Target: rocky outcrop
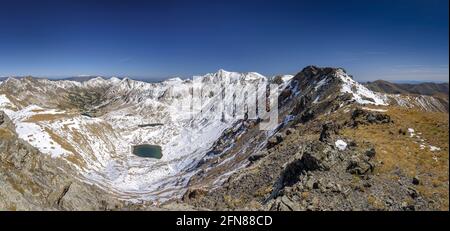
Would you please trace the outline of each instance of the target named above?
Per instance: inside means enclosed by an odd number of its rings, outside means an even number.
[[[58,158],[53,159],[48,156],[41,153],[35,148],[17,137],[14,126],[6,115],[0,111],[0,189],[0,210],[102,210],[123,209],[124,203],[115,198],[113,195],[97,187],[83,182],[76,178],[77,174],[76,170],[71,168],[66,162]]]
[[[348,126],[355,127],[359,125],[372,124],[376,124],[391,123],[393,122],[389,116],[378,112],[374,112],[365,110],[358,108],[352,112],[351,120],[348,122]]]
[[[0,112],[0,124],[1,126],[4,122],[5,118],[5,114],[2,112]]]
[[[322,129],[320,133],[320,138],[318,139],[322,142],[329,142],[332,140],[333,136],[338,134],[338,126],[332,122],[327,122],[322,125]]]
[[[434,209],[433,204],[424,199],[416,187],[418,182],[410,178],[400,177],[397,182],[390,179],[379,177],[376,171],[380,164],[376,159],[377,151],[369,142],[360,143],[341,137],[341,129],[347,128],[356,129],[358,125],[367,124],[386,124],[393,123],[389,116],[383,113],[364,110],[352,106],[353,110],[342,109],[334,112],[339,120],[330,119],[317,113],[309,122],[296,124],[294,119],[292,123],[282,128],[267,141],[267,150],[263,153],[257,152],[247,159],[252,163],[246,168],[234,174],[220,186],[200,193],[191,191],[183,198],[183,202],[198,208],[244,210],[273,210],[282,211],[301,210],[425,210]],[[334,144],[337,139],[346,141],[346,148],[340,149]],[[190,197],[189,194],[198,195]]]
[[[285,137],[285,135],[280,133],[278,133],[276,134],[267,141],[267,149],[269,149],[273,147],[282,142]]]
[[[423,183],[422,179],[395,173],[395,180],[378,176],[381,164],[376,158],[384,152],[367,141],[355,141],[345,136],[345,129],[351,129],[350,133],[370,125],[388,126],[394,124],[390,117],[376,108],[368,109],[360,104],[380,104],[382,99],[358,85],[343,69],[309,66],[283,85],[279,99],[279,123],[275,130],[262,131],[257,127],[262,120],[245,118],[225,126],[220,135],[200,147],[208,145],[208,149],[202,155],[186,157],[183,161],[193,161],[173,181],[179,196],[165,202],[158,208],[167,209],[255,210],[428,210],[436,208],[429,200],[424,199],[419,188]],[[24,141],[17,138],[13,125],[4,114],[0,113],[0,189],[0,209],[37,210],[129,210],[154,209],[150,203],[121,202],[113,191],[104,191],[101,187],[85,183],[80,179],[77,171],[62,158],[54,158],[44,155]],[[129,89],[130,84],[138,85],[137,81],[124,81],[106,93],[112,96],[120,95],[120,100],[131,106],[133,102],[140,102],[151,94],[153,87],[148,85],[147,94]],[[80,107],[86,104],[98,106],[101,101],[94,93],[70,96],[70,105]],[[215,81],[233,74],[220,73],[207,76],[206,80]],[[168,91],[161,100],[168,100],[173,96]],[[275,78],[274,82],[282,83],[283,78]],[[186,173],[190,178],[178,177]],[[392,129],[386,132],[394,136]],[[398,132],[406,135],[406,129]],[[11,82],[8,87],[17,86]],[[113,100],[110,105],[118,103]]]

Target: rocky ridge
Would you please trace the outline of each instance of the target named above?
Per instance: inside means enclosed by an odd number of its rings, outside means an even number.
[[[391,100],[389,95],[373,92],[353,80],[342,68],[321,68],[309,66],[293,77],[288,76],[271,79],[280,83],[280,96],[278,100],[280,121],[276,129],[262,132],[259,128],[260,119],[234,119],[223,125],[195,158],[189,160],[191,164],[183,165],[186,179],[176,182],[182,195],[173,197],[158,206],[165,209],[300,210],[430,210],[439,209],[439,198],[428,199],[417,190],[417,181],[403,174],[395,181],[377,173],[380,166],[377,147],[369,141],[356,141],[342,134],[368,126],[390,126],[397,122],[385,113]],[[39,97],[30,97],[0,102],[1,106],[15,116],[15,122],[24,122],[11,111],[22,110],[31,104],[41,106],[29,110],[46,110],[49,105],[67,109],[67,105],[84,112],[89,112],[90,119],[76,114],[75,119],[94,120],[114,121],[111,131],[125,131],[110,137],[119,137],[130,133],[122,126],[125,113],[138,112],[138,116],[132,116],[126,120],[148,120],[156,117],[148,108],[164,108],[164,102],[171,101],[183,95],[176,86],[188,83],[177,78],[160,84],[151,84],[130,80],[110,80],[94,79],[81,83],[66,82],[62,83],[33,83],[34,79],[26,79],[19,83],[8,80],[1,86],[0,94],[18,86],[26,92],[40,92]],[[26,200],[46,202],[45,206],[39,202],[35,207],[18,206],[14,204],[18,209],[153,209],[155,205],[147,198],[143,202],[132,194],[113,191],[96,181],[92,185],[84,183],[86,178],[73,163],[82,160],[66,158],[50,158],[34,148],[36,159],[18,162],[31,163],[45,159],[51,169],[56,162],[65,164],[55,168],[67,172],[60,177],[68,177],[54,183],[63,199],[50,200],[28,196]],[[257,73],[242,74],[220,71],[203,77],[203,81],[222,81],[226,79],[235,81],[267,81]],[[49,94],[46,84],[53,85],[67,100],[63,106]],[[9,161],[4,161],[17,152],[3,140],[2,165],[8,166]],[[93,200],[79,195],[75,185],[89,192],[82,194],[97,199]],[[162,184],[155,196],[163,195],[168,184]],[[13,134],[13,140],[21,139],[9,124],[8,132]],[[10,196],[15,189],[11,185],[5,201],[15,201]],[[72,192],[78,196],[75,203],[70,204],[70,196]],[[44,177],[34,177],[44,182],[52,181]],[[39,125],[49,126],[48,122],[39,121]],[[144,196],[148,191],[133,191]],[[20,140],[23,144],[33,149],[25,140]],[[413,104],[408,106],[414,109],[421,106]],[[83,207],[88,200],[91,207]],[[148,119],[140,116],[149,113]],[[166,131],[175,127],[163,127]],[[102,194],[105,190],[111,193]],[[34,171],[42,171],[35,167]],[[82,109],[81,105],[89,106]],[[36,189],[45,191],[50,189]]]

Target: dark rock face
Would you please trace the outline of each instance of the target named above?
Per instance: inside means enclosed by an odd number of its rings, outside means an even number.
[[[279,98],[279,103],[280,105],[287,99],[291,96],[292,96],[292,92],[293,93],[291,89],[285,89],[280,93]]]
[[[319,143],[314,143],[309,145],[302,150],[298,153],[296,155],[294,160],[286,165],[281,175],[281,181],[283,186],[290,186],[294,184],[299,181],[299,176],[304,173],[310,171],[314,171],[318,170],[322,171],[330,169],[326,162],[327,156],[331,150],[324,146]]]
[[[283,84],[284,80],[283,82],[282,76],[277,76],[273,79],[273,83],[276,84],[280,85]]]
[[[4,122],[4,113],[2,110],[0,113],[0,124],[1,126]]]
[[[420,183],[420,181],[418,177],[416,175],[414,178],[413,176],[412,183],[415,185],[419,185]]]
[[[352,127],[357,127],[358,125],[371,124],[376,124],[391,123],[393,122],[389,116],[381,113],[368,111],[357,108],[352,112],[352,116],[350,121],[348,125]]]
[[[249,157],[248,160],[252,163],[259,160],[265,156],[262,154],[256,153],[258,154],[254,154]]]
[[[267,141],[267,149],[269,149],[275,146],[283,141],[285,137],[285,135],[280,133],[278,133],[276,134]]]
[[[398,133],[402,135],[406,135],[406,130],[404,129],[399,129]]]
[[[370,158],[371,158],[375,157],[376,153],[375,148],[372,148],[368,149],[365,153],[365,155],[369,157]]]
[[[182,200],[185,201],[196,199],[198,199],[207,194],[208,192],[208,191],[203,189],[197,188],[191,188],[186,191],[186,192],[183,196]]]
[[[372,173],[374,169],[374,164],[367,160],[359,158],[355,158],[351,160],[350,160],[347,167],[347,171],[352,174],[363,175],[367,174],[368,173]]]
[[[322,129],[321,131],[319,140],[322,142],[330,142],[332,138],[332,136],[337,134],[338,132],[337,126],[334,123],[330,122],[329,122],[322,125]]]

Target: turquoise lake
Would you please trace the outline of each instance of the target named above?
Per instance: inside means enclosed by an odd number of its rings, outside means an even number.
[[[133,146],[133,154],[140,157],[149,158],[161,159],[162,157],[162,151],[161,146],[157,145],[143,144],[144,145],[139,145]]]

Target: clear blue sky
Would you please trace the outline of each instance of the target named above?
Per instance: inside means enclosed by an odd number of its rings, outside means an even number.
[[[266,75],[296,73],[306,65],[333,66],[344,67],[360,81],[379,79],[448,81],[449,43],[449,25],[448,0],[360,0],[268,1],[260,0],[194,1],[175,0],[153,1],[42,1],[2,0],[0,7],[0,76],[25,75],[58,77],[80,75],[113,75],[155,79],[177,76],[186,77],[215,71],[221,68],[232,71],[256,71]]]

